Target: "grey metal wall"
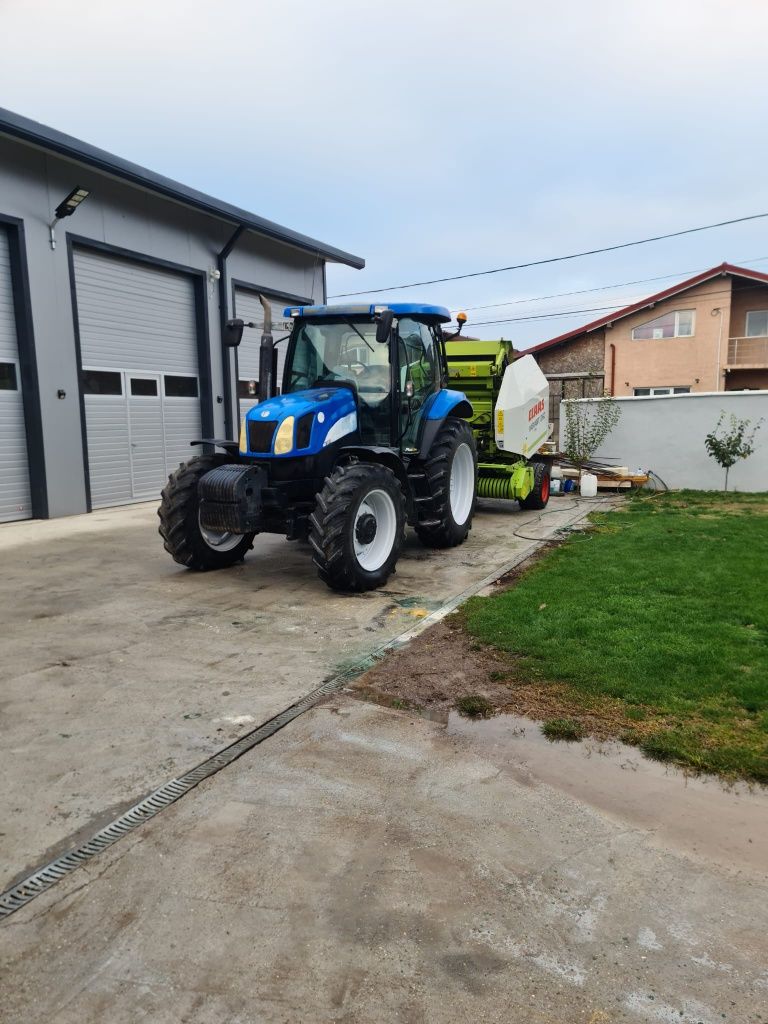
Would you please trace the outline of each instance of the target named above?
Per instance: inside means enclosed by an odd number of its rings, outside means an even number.
[[[216,268],[216,255],[233,232],[233,226],[60,157],[5,138],[0,138],[0,213],[23,219],[40,389],[43,448],[47,472],[49,515],[56,516],[86,511],[86,491],[70,271],[66,241],[68,234],[169,262],[204,274],[213,397],[214,432],[223,437],[225,395],[219,320],[219,288],[209,273]],[[229,274],[255,286],[323,301],[323,266],[314,255],[262,237],[246,234],[229,258]],[[56,205],[78,184],[92,193],[72,217],[58,225],[56,251],[49,246],[48,229]],[[235,409],[234,356],[230,350],[230,401]]]
[[[756,436],[756,450],[753,456],[732,467],[729,476],[729,489],[744,491],[768,491],[768,391],[746,391],[650,397],[622,397],[616,399],[622,411],[621,419],[596,456],[630,468],[653,469],[670,488],[722,489],[724,474],[716,462],[707,455],[704,445],[705,436],[714,429],[721,412],[757,422],[762,416],[766,420]],[[560,430],[561,449],[565,438],[565,415]]]
[[[29,518],[32,514],[22,387],[12,284],[9,240],[7,231],[0,226],[0,362],[11,363],[16,389],[0,389],[0,522]]]

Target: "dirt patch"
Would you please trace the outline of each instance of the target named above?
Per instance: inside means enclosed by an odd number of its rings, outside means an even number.
[[[475,694],[487,700],[495,712],[502,712],[545,721],[570,716],[578,721],[586,734],[601,740],[620,736],[636,744],[666,723],[658,715],[606,697],[585,695],[571,690],[566,684],[529,680],[514,657],[479,643],[464,632],[459,613],[427,630],[404,647],[391,653],[357,680],[353,689],[360,697],[395,708],[445,713],[456,708],[458,700]],[[628,715],[633,714],[648,714],[641,722]]]

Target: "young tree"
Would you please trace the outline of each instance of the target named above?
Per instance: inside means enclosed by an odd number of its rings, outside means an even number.
[[[581,470],[615,427],[621,417],[621,407],[614,399],[607,395],[593,402],[582,402],[568,401],[564,403],[566,422],[564,451],[570,461]]]
[[[719,433],[726,415],[725,411],[722,411],[714,430],[707,435],[704,442],[708,455],[713,458],[725,471],[724,491],[727,491],[729,470],[735,463],[751,456],[755,449],[754,438],[762,423],[762,418],[750,429],[752,425],[750,419],[738,419],[733,412],[730,416],[730,429],[725,429],[723,433]]]

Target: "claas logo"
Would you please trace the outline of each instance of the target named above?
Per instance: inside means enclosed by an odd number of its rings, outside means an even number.
[[[528,414],[528,418],[529,422],[545,410],[545,403],[544,399],[541,399],[533,405],[529,410]]]

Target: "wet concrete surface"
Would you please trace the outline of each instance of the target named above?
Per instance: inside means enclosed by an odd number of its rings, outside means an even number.
[[[296,1022],[459,1024],[467,1021],[529,1024],[738,1024],[768,1022],[768,881],[758,862],[736,858],[724,868],[715,824],[715,843],[667,842],[667,831],[631,809],[636,796],[627,788],[630,812],[600,807],[606,791],[618,793],[636,777],[618,758],[588,756],[585,748],[540,747],[547,756],[537,762],[539,741],[495,723],[495,732],[454,720],[447,725],[340,696],[310,712],[0,926],[4,1024],[88,1024],[151,1021],[155,1024],[292,1024]],[[681,776],[657,777],[654,770],[645,780],[656,807],[672,799],[682,815],[695,791]],[[748,794],[727,792],[713,784],[709,806],[690,809],[702,837],[731,801],[742,802]],[[757,838],[766,804],[741,802],[740,826]],[[602,783],[591,775],[599,762]]]
[[[196,574],[177,566],[162,549],[154,504],[129,506],[66,519],[8,524],[0,528],[2,635],[0,642],[0,707],[3,740],[0,750],[0,889],[94,829],[152,789],[183,772],[283,708],[344,667],[365,656],[535,543],[514,537],[513,531],[529,523],[533,534],[546,533],[579,514],[570,499],[556,499],[549,508],[562,510],[536,524],[536,513],[520,513],[515,503],[485,502],[466,543],[453,551],[428,551],[410,534],[396,573],[384,590],[357,596],[335,595],[318,580],[308,546],[262,535],[244,564],[218,573]]]
[[[445,717],[447,735],[463,739],[473,746],[487,751],[523,785],[548,784],[615,820],[624,822],[644,831],[652,843],[730,871],[748,872],[763,880],[768,874],[768,789],[743,783],[726,784],[714,776],[687,773],[644,757],[636,748],[616,741],[550,742],[540,731],[540,722],[505,714],[476,722],[451,711]]]

